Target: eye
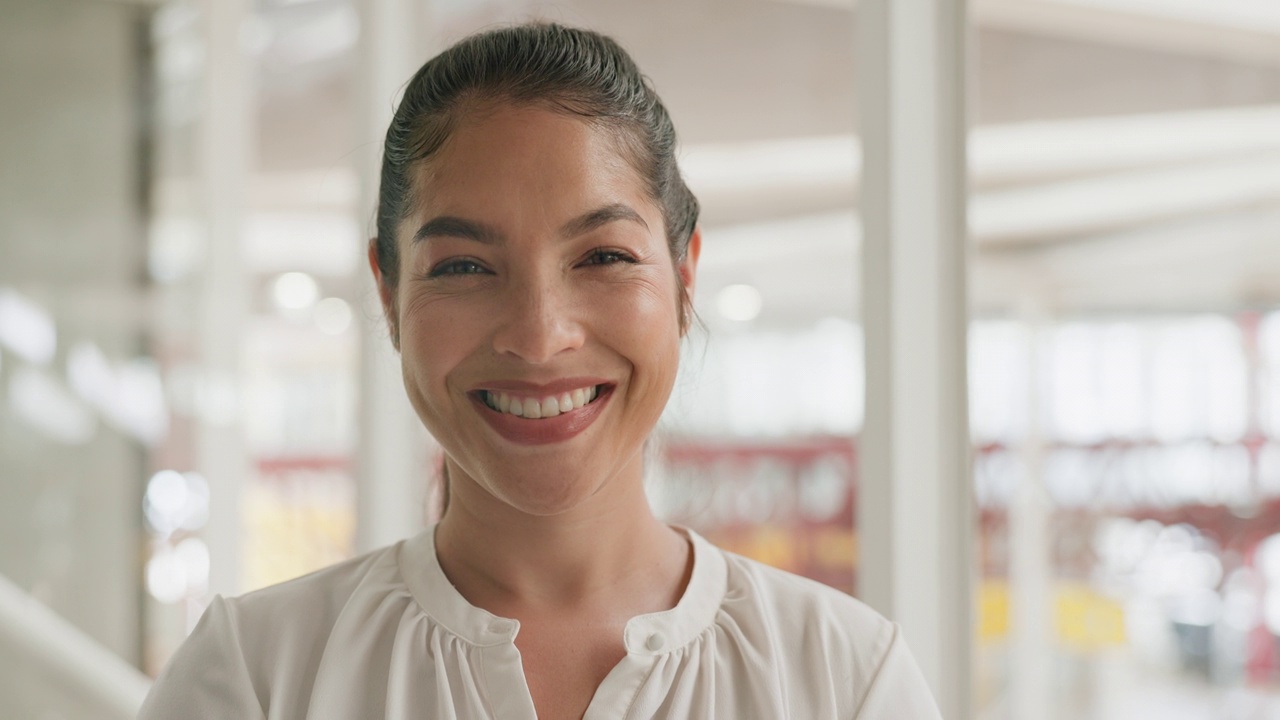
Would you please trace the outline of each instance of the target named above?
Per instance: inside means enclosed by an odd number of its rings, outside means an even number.
[[[619,263],[626,263],[633,264],[638,261],[630,254],[620,250],[605,248],[599,248],[591,252],[582,262],[583,265],[611,265]]]
[[[460,259],[454,259],[443,262],[433,268],[429,273],[429,277],[436,277],[460,275],[470,275],[488,273],[489,271],[475,260],[462,258]]]

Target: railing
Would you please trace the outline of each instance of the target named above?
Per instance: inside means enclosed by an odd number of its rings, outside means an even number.
[[[145,675],[104,647],[0,574],[0,644],[45,669],[69,690],[73,690],[100,710],[97,716],[109,720],[134,720],[151,683]]]

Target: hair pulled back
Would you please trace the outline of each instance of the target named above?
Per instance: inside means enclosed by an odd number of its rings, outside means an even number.
[[[698,202],[680,175],[675,158],[676,134],[672,121],[655,91],[628,54],[612,39],[596,32],[548,23],[532,23],[488,31],[469,36],[425,63],[409,82],[386,134],[379,188],[376,247],[378,266],[392,287],[398,280],[399,261],[396,233],[399,223],[413,211],[415,167],[437,152],[468,113],[490,103],[536,104],[587,119],[615,132],[625,154],[646,185],[647,192],[662,210],[668,246],[676,263],[684,258],[699,212]]]

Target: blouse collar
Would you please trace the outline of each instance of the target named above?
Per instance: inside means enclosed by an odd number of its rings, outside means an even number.
[[[663,654],[684,646],[713,624],[726,592],[727,578],[726,562],[720,551],[691,529],[675,528],[689,538],[694,552],[694,565],[688,585],[678,604],[669,610],[635,616],[627,622],[624,632],[624,641],[628,652],[649,655]],[[399,561],[401,574],[415,600],[428,616],[467,642],[479,646],[490,646],[513,642],[519,630],[519,621],[495,615],[468,602],[447,579],[439,563],[435,547],[435,525],[404,542]]]

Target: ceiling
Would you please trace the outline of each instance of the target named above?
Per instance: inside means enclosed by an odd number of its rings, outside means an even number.
[[[970,162],[971,295],[978,314],[1004,314],[1030,302],[1063,314],[1222,311],[1280,304],[1280,6],[1269,0],[972,0],[974,18]],[[539,2],[435,0],[422,22],[421,55],[495,22],[540,18],[595,27],[620,39],[664,96],[681,133],[683,167],[704,205],[705,248],[700,293],[705,300],[730,283],[753,283],[764,296],[763,326],[783,326],[857,312],[857,169],[855,10],[852,2],[753,0]],[[354,149],[379,138],[358,136],[356,117],[358,15],[349,4],[333,0],[262,2],[257,49],[259,76],[259,169],[251,196],[261,212],[348,209],[365,218],[352,168]]]

